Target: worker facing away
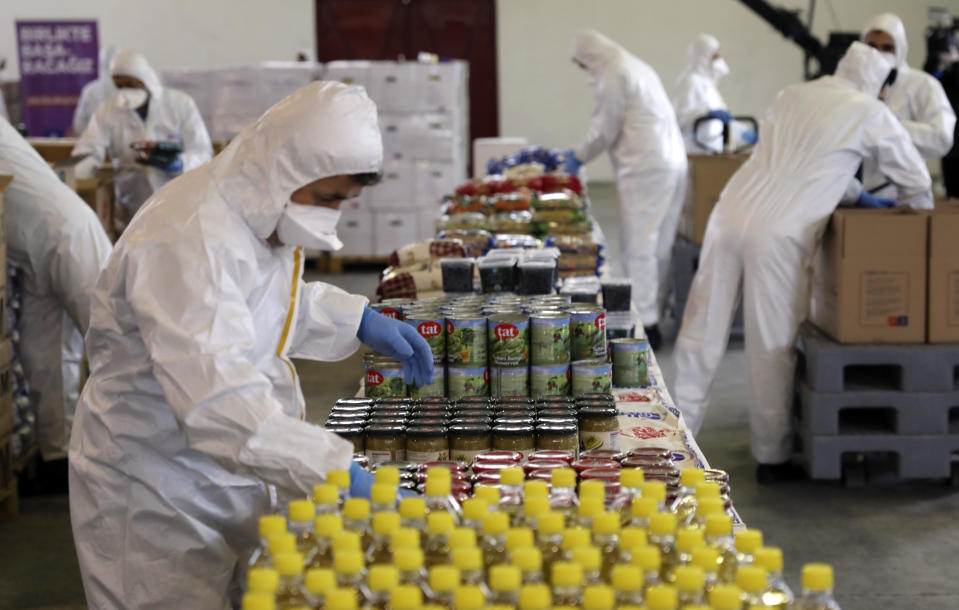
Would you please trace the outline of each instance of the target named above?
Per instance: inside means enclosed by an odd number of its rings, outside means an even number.
[[[116,48],[112,46],[106,46],[99,49],[98,66],[99,74],[98,78],[85,84],[81,91],[79,100],[74,114],[73,123],[74,135],[78,137],[84,132],[97,108],[117,90],[110,72],[112,61],[116,53]]]
[[[114,183],[121,219],[128,222],[147,198],[155,191],[178,175],[200,166],[212,158],[212,144],[194,100],[184,92],[162,87],[156,74],[144,57],[132,51],[122,49],[113,60],[110,73],[117,90],[97,108],[73,150],[73,155],[90,155],[77,166],[78,177],[91,177],[109,154],[116,171]]]
[[[708,393],[726,346],[737,301],[743,296],[752,454],[759,463],[757,478],[762,482],[796,478],[801,473],[789,463],[793,447],[791,416],[795,362],[794,348],[799,326],[806,316],[810,294],[810,262],[830,216],[843,197],[848,183],[864,158],[876,159],[878,169],[896,185],[901,203],[916,208],[932,207],[931,178],[907,131],[886,106],[877,99],[892,69],[878,51],[854,42],[840,62],[835,75],[784,88],[769,111],[762,127],[763,137],[748,161],[730,179],[708,221],[699,268],[694,278],[676,348],[677,375],[675,388],[677,403],[694,435],[700,430],[706,410]]]
[[[588,29],[573,39],[573,61],[586,72],[595,94],[596,106],[586,135],[567,163],[567,170],[574,174],[582,163],[587,163],[605,151],[609,152],[615,175],[620,203],[621,256],[623,265],[633,287],[633,298],[651,344],[656,347],[661,340],[658,325],[668,297],[670,258],[685,192],[687,164],[685,151],[673,108],[658,76],[652,68],[600,33]]]
[[[83,336],[89,325],[89,299],[97,278],[113,247],[96,215],[80,197],[62,182],[46,162],[6,120],[0,118],[0,175],[12,176],[13,180],[4,195],[4,219],[6,227],[8,262],[21,272],[19,287],[22,297],[22,315],[20,321],[21,357],[33,407],[35,411],[40,452],[43,462],[38,483],[47,491],[65,492],[67,485],[67,455],[73,418],[80,390],[80,369],[83,352]]]
[[[363,298],[326,284],[302,282],[303,248],[337,249],[336,223],[341,203],[378,178],[383,154],[375,106],[361,88],[316,81],[275,105],[241,133],[213,161],[160,189],[131,223],[98,281],[92,300],[88,350],[92,371],[78,408],[70,454],[71,519],[88,604],[96,608],[222,608],[257,543],[257,518],[274,510],[276,498],[304,497],[333,469],[351,469],[351,494],[368,496],[373,476],[352,464],[353,444],[304,420],[305,402],[291,357],[333,362],[351,355],[362,342],[402,363],[408,383],[431,384],[434,369],[429,345],[413,327],[374,312]]]
[[[907,42],[904,25],[899,17],[890,13],[884,13],[873,18],[863,30],[862,38],[865,43],[881,52],[896,69],[895,79],[888,88],[883,98],[887,106],[902,123],[920,154],[927,159],[938,159],[947,155],[952,147],[956,117],[942,86],[934,77],[922,71],[911,68],[907,63]],[[869,159],[863,163],[863,182],[865,189],[874,195],[887,199],[895,196],[891,186],[885,186],[889,181],[877,166],[875,160]]]
[[[708,34],[700,34],[690,45],[687,53],[688,61],[687,66],[677,79],[671,99],[688,154],[721,153],[724,147],[723,137],[724,125],[732,129],[732,139],[737,144],[755,144],[757,137],[755,131],[737,126],[718,88],[718,81],[729,74],[729,67],[720,54],[720,44],[716,38]],[[696,121],[704,117],[714,119],[702,123],[696,128]]]

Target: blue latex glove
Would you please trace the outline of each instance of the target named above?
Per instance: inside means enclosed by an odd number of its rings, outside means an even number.
[[[751,130],[746,130],[741,133],[740,137],[743,141],[749,144],[756,144],[758,140],[758,135],[755,131]]]
[[[367,471],[355,462],[351,462],[349,470],[350,480],[350,484],[349,493],[350,497],[370,499],[372,485],[374,484],[375,478],[373,474]]]
[[[863,190],[860,194],[856,202],[857,206],[866,208],[881,209],[896,207],[900,203],[896,200],[891,198],[879,197]]]
[[[571,175],[577,175],[582,165],[582,163],[576,156],[574,152],[570,150],[566,155],[563,164],[563,171]]]
[[[404,377],[407,384],[415,383],[419,388],[433,383],[433,354],[427,341],[411,326],[405,323],[380,314],[366,306],[357,334],[358,339],[378,353],[394,358],[402,364]]]
[[[172,172],[178,172],[182,171],[183,167],[182,159],[178,158],[176,160],[171,162],[151,161],[148,163],[152,166],[165,171]]]
[[[724,124],[728,123],[733,120],[733,117],[729,111],[724,109],[716,109],[708,111],[707,115],[710,118],[717,119],[721,120]]]

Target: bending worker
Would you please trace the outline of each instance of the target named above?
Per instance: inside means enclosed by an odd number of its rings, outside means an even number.
[[[113,247],[95,213],[79,196],[62,182],[46,162],[5,119],[0,119],[0,174],[14,177],[4,196],[4,209],[9,263],[22,271],[22,315],[20,323],[22,364],[36,413],[40,454],[44,462],[40,472],[40,483],[49,491],[65,492],[67,487],[67,459],[72,423],[80,389],[80,366],[83,354],[83,336],[88,328],[90,314],[89,301],[95,282]]]
[[[110,97],[116,90],[110,70],[113,59],[116,54],[116,48],[112,46],[100,47],[98,62],[99,77],[85,84],[81,91],[79,101],[74,113],[73,126],[75,136],[79,137],[85,130],[98,107]]]
[[[801,475],[789,462],[792,452],[791,406],[795,364],[794,347],[800,323],[806,316],[810,294],[810,261],[830,216],[863,159],[876,159],[879,169],[896,184],[901,202],[915,208],[932,207],[931,182],[926,166],[910,140],[909,134],[888,108],[877,99],[892,70],[890,64],[876,51],[859,42],[853,44],[840,62],[835,75],[784,88],[769,111],[762,128],[764,136],[748,161],[731,177],[707,224],[700,267],[695,275],[676,348],[677,375],[676,400],[694,434],[699,432],[707,406],[707,395],[726,347],[735,307],[742,291],[745,320],[745,338],[752,452],[759,465],[756,477],[762,482],[794,478]]]
[[[92,373],[79,405],[70,454],[71,518],[88,605],[97,608],[220,608],[257,541],[257,517],[270,512],[273,488],[284,498],[305,497],[330,469],[350,469],[353,495],[368,495],[372,476],[351,463],[352,443],[303,420],[306,407],[292,357],[334,362],[349,356],[363,343],[402,362],[406,380],[421,385],[432,382],[433,366],[429,345],[413,327],[374,312],[363,298],[322,283],[303,283],[303,249],[339,249],[336,230],[340,204],[377,180],[383,153],[375,106],[361,88],[317,81],[280,102],[240,133],[214,161],[160,189],[120,240],[94,291],[88,342]]]
[[[600,33],[588,30],[573,39],[573,61],[586,72],[595,91],[596,105],[586,136],[567,165],[567,171],[575,173],[579,165],[590,161],[605,151],[609,152],[616,178],[620,201],[622,262],[633,287],[633,298],[651,344],[656,347],[660,340],[658,325],[669,291],[669,264],[685,191],[687,166],[686,155],[673,108],[658,76],[652,68]]]
[[[112,62],[111,76],[118,90],[97,109],[73,150],[73,155],[90,155],[77,168],[78,177],[90,177],[104,161],[108,152],[116,170],[114,181],[117,201],[120,205],[122,220],[128,221],[152,193],[177,176],[200,166],[212,158],[212,147],[208,133],[193,99],[183,92],[162,87],[157,76],[144,57],[132,51],[124,50],[119,52]]]

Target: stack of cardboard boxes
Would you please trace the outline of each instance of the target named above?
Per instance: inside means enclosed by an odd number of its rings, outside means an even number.
[[[13,471],[13,463],[14,459],[12,437],[13,425],[13,395],[12,350],[11,340],[8,336],[8,316],[6,283],[7,275],[5,216],[3,209],[3,194],[12,180],[12,176],[0,176],[0,519],[16,517],[17,509],[17,487]]]

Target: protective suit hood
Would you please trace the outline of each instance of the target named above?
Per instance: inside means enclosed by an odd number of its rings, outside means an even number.
[[[589,74],[594,77],[601,75],[609,63],[609,61],[619,53],[621,49],[619,45],[595,30],[587,30],[573,37],[572,48],[572,58],[586,66]]]
[[[378,124],[376,107],[363,88],[335,82],[318,81],[299,90],[275,105],[239,134],[223,152],[211,161],[214,186],[227,205],[237,210],[258,237],[267,239],[276,228],[283,210],[294,191],[316,180],[336,175],[377,172],[381,169],[383,157],[382,140]]]
[[[838,65],[834,76],[852,83],[857,90],[871,97],[877,97],[892,68],[887,61],[879,51],[861,42],[854,42],[849,48]]]
[[[714,36],[707,34],[700,34],[690,45],[687,52],[688,66],[688,70],[711,77],[712,75],[710,68],[713,56],[720,47],[720,43]]]
[[[892,13],[884,13],[873,17],[863,30],[861,36],[863,40],[870,31],[876,30],[888,33],[893,38],[896,48],[895,52],[897,63],[896,67],[900,69],[907,66],[908,45],[905,30],[903,23],[899,17]]]
[[[112,61],[110,69],[110,77],[119,75],[137,78],[144,83],[151,96],[156,97],[162,92],[162,85],[157,75],[144,56],[131,50],[125,49],[118,52]]]
[[[111,45],[107,45],[99,49],[98,66],[99,78],[105,78],[109,79],[111,76],[111,69],[113,60],[117,53],[117,48]]]

